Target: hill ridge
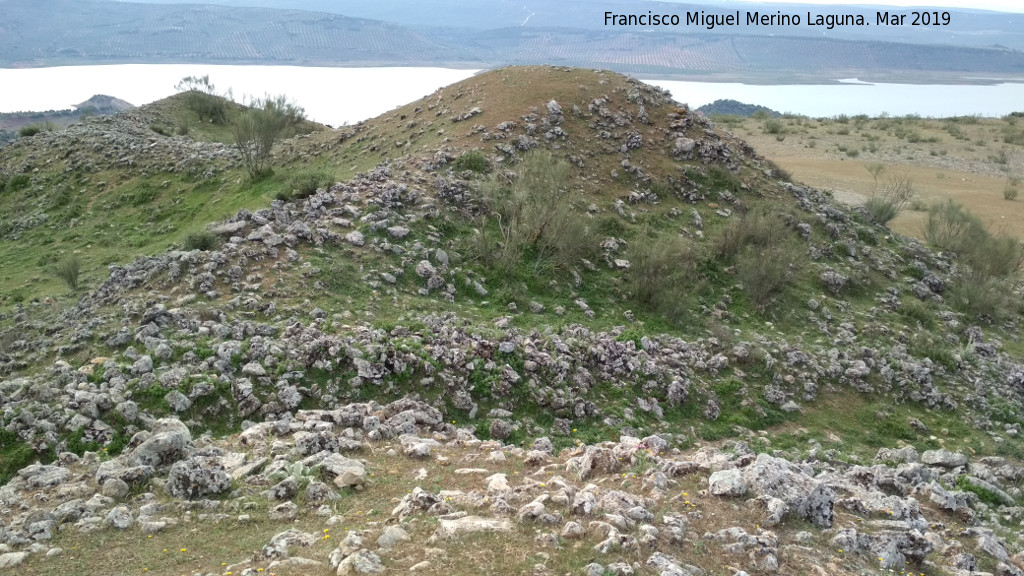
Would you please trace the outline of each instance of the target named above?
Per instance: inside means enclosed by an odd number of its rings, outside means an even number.
[[[3,454],[11,481],[0,492],[5,543],[32,569],[46,574],[70,563],[29,550],[91,534],[172,534],[181,558],[158,568],[159,547],[144,543],[147,572],[263,570],[367,573],[420,565],[429,573],[508,568],[509,554],[531,559],[513,570],[663,574],[797,573],[823,565],[835,575],[891,568],[937,573],[982,568],[1007,575],[1019,572],[1021,482],[1019,309],[991,317],[950,307],[961,262],[896,235],[821,191],[793,182],[753,149],[655,88],[611,72],[555,67],[515,67],[471,77],[360,125],[298,136],[275,147],[275,175],[240,188],[249,203],[204,228],[214,246],[198,251],[175,248],[112,265],[80,295],[17,303],[0,317],[0,398],[4,408]],[[355,167],[352,174],[299,194],[281,179],[287,173]],[[190,194],[167,168],[149,176],[170,182],[141,206]],[[574,233],[555,237],[547,227],[516,237],[519,220],[532,214]],[[261,552],[253,555],[214,535],[216,517]],[[226,166],[199,186],[226,187],[243,175]],[[783,282],[764,295],[750,279],[779,270]],[[45,490],[52,505],[13,507],[32,489]],[[26,171],[31,189],[54,185],[46,172]],[[389,531],[399,554],[368,544]],[[497,529],[506,545],[464,532]],[[502,260],[515,237],[531,244]],[[12,158],[2,149],[0,171],[9,179]],[[758,506],[743,508],[735,498],[748,494]],[[198,521],[200,537],[179,529]],[[138,162],[119,177],[137,178]],[[526,180],[547,193],[532,197]],[[296,518],[299,533],[281,531]]]

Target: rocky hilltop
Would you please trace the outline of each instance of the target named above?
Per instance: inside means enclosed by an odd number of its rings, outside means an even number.
[[[979,262],[901,237],[819,191],[794,182],[754,150],[660,90],[609,72],[544,67],[499,69],[449,87],[360,125],[299,136],[275,148],[275,176],[247,185],[230,146],[145,131],[165,113],[151,106],[88,125],[0,150],[6,197],[50,198],[67,179],[84,192],[71,234],[60,235],[68,204],[42,203],[36,218],[0,233],[27,252],[56,244],[80,250],[86,264],[102,230],[84,221],[160,213],[179,227],[165,233],[171,249],[105,263],[73,297],[56,292],[14,302],[0,314],[0,473],[0,565],[32,574],[94,573],[101,566],[132,574],[360,574],[410,572],[430,574],[1022,574],[1022,392],[1019,292],[1008,282],[990,308],[961,298]],[[304,193],[288,185],[284,176],[317,169],[339,177]],[[194,193],[230,208],[215,222],[195,222]],[[185,250],[175,235],[198,229],[211,241],[202,249]],[[138,253],[135,236],[111,235],[126,253]],[[28,278],[15,291],[42,285]]]

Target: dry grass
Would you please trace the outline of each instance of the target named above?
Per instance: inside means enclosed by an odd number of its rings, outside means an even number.
[[[991,231],[1024,239],[1024,206],[1003,199],[1008,178],[1024,173],[1024,148],[1011,138],[1011,142],[1003,142],[1009,133],[1012,137],[1018,127],[1002,119],[980,119],[964,122],[924,119],[912,119],[885,129],[885,119],[850,120],[846,125],[827,120],[785,120],[788,137],[781,142],[771,135],[764,134],[760,120],[746,119],[740,125],[730,127],[734,134],[747,140],[761,154],[771,159],[790,172],[796,180],[821,189],[831,189],[839,200],[855,205],[862,204],[871,196],[876,181],[866,167],[880,162],[913,179],[916,197],[926,204],[951,199],[963,205],[979,216]],[[898,232],[920,238],[927,216],[925,212],[907,210],[890,223],[890,227]],[[921,140],[914,143],[895,134],[916,133]],[[856,159],[852,159],[839,148],[860,151]]]

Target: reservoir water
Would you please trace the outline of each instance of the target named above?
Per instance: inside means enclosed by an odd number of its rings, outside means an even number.
[[[235,99],[243,102],[246,96],[285,94],[306,109],[309,118],[336,126],[370,118],[433,92],[437,88],[470,77],[477,71],[436,68],[348,68],[175,64],[134,64],[16,69],[0,69],[0,112],[69,108],[95,94],[109,95],[140,105],[174,94],[174,86],[184,77],[208,75],[219,92],[231,89]],[[677,101],[696,107],[723,98],[767,106],[775,110],[817,117],[842,114],[947,116],[962,115],[1001,116],[1024,108],[1024,84],[952,85],[869,84],[850,79],[832,85],[763,85],[645,80],[670,90]]]

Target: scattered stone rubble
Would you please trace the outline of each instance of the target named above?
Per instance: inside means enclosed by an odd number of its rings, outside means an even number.
[[[584,573],[630,574],[649,568],[660,574],[703,574],[715,567],[677,560],[696,546],[709,547],[735,567],[756,574],[790,573],[799,566],[844,564],[884,569],[947,570],[949,574],[982,576],[975,570],[979,559],[996,566],[998,575],[1019,575],[1024,557],[988,526],[1020,527],[1024,511],[1018,504],[1024,469],[999,458],[968,459],[967,455],[940,450],[919,453],[911,446],[881,450],[870,466],[811,457],[797,463],[763,453],[755,456],[744,443],[679,451],[660,435],[566,448],[556,455],[548,438],[537,438],[529,449],[476,439],[471,430],[440,421],[435,410],[421,401],[403,400],[388,405],[352,404],[333,410],[299,410],[294,417],[254,424],[235,437],[215,441],[188,437],[181,422],[168,417],[137,434],[146,438],[118,457],[64,454],[53,464],[28,466],[0,490],[0,566],[17,566],[30,556],[60,554],[50,545],[61,533],[111,530],[155,534],[188,519],[198,509],[200,521],[245,522],[253,509],[283,521],[301,515],[329,515],[340,491],[384,489],[366,474],[381,467],[381,456],[426,463],[434,471],[456,457],[474,467],[455,470],[456,475],[475,478],[469,489],[426,490],[412,477],[390,479],[414,486],[395,505],[387,520],[347,534],[326,557],[307,557],[320,536],[290,527],[273,536],[255,557],[241,558],[228,569],[240,574],[256,574],[256,568],[286,566],[326,567],[336,574],[384,573],[398,559],[392,554],[421,533],[417,519],[436,516],[437,525],[422,544],[428,547],[450,547],[474,533],[504,533],[515,539],[524,527],[536,528],[540,547],[557,549],[577,540],[592,548],[594,563],[578,567]],[[334,479],[334,486],[322,484],[323,497],[298,500],[296,490],[282,496],[269,489],[278,472],[301,469]],[[1008,503],[992,506],[956,488],[956,477],[988,478],[992,488],[1018,494]],[[359,444],[344,448],[333,442],[311,454],[307,444],[310,432],[351,439]],[[121,481],[146,491],[139,496],[106,495],[109,484]],[[727,513],[736,504],[762,513],[743,513],[740,525]],[[421,443],[443,453],[422,455],[407,448]],[[521,476],[496,471],[512,465],[526,467]],[[369,433],[397,428],[406,431],[368,439]],[[785,522],[789,517],[805,520],[805,524]]]

